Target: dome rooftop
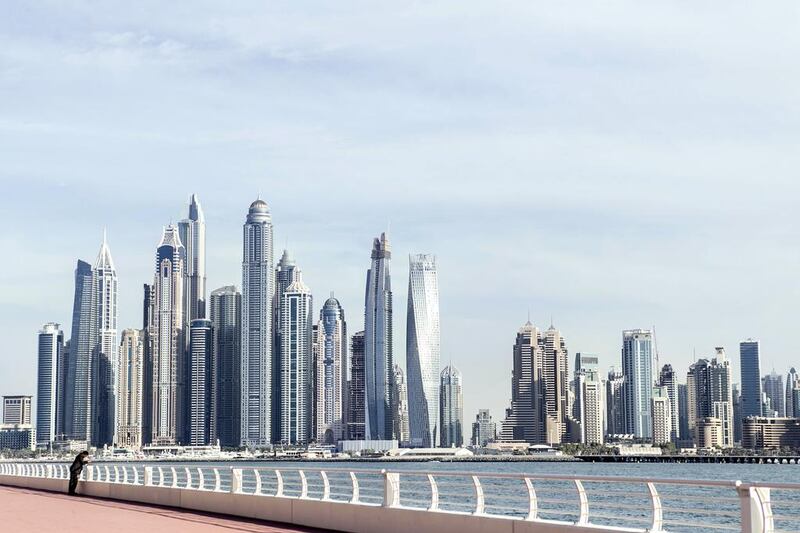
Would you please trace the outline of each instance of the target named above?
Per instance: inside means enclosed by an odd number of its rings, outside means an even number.
[[[250,205],[250,212],[257,211],[268,212],[269,210],[267,203],[259,198]]]

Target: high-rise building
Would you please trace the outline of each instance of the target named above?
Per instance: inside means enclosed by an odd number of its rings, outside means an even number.
[[[681,447],[688,447],[692,446],[693,438],[689,423],[689,412],[688,408],[689,404],[688,395],[688,389],[687,384],[679,384],[677,386],[677,405],[679,412],[679,434],[680,438],[679,443]]]
[[[93,332],[96,337],[92,351],[91,390],[91,416],[92,420],[91,441],[93,445],[99,447],[112,444],[115,430],[115,401],[117,352],[119,345],[117,322],[118,313],[117,300],[117,275],[104,232],[103,241],[92,272],[93,284],[92,298],[93,302]]]
[[[135,329],[126,329],[122,331],[117,365],[116,424],[114,442],[116,446],[132,449],[139,449],[143,444],[142,434],[143,418],[144,351],[144,341],[145,337],[143,331]]]
[[[626,432],[637,438],[651,439],[652,435],[651,406],[651,397],[654,380],[653,371],[653,339],[652,331],[643,329],[623,330],[622,363],[622,369],[625,379],[623,386],[623,394],[626,423]]]
[[[741,412],[741,396],[738,384],[732,384],[732,391],[733,414],[734,438],[735,443],[741,443],[742,439],[743,422]]]
[[[394,366],[394,375],[395,379],[394,388],[394,397],[392,403],[395,408],[394,419],[395,428],[394,433],[397,440],[403,445],[407,446],[410,440],[410,427],[408,397],[408,392],[405,374],[400,366],[396,364]]]
[[[383,232],[379,238],[374,239],[371,257],[371,266],[367,273],[365,301],[365,366],[365,432],[367,440],[391,440],[393,436],[393,411],[391,406],[393,383],[393,335],[391,273],[391,249],[386,236]]]
[[[332,294],[320,310],[320,318],[317,330],[315,372],[316,424],[315,433],[317,442],[328,444],[335,444],[340,440],[347,440],[347,376],[348,356],[347,343],[348,339],[344,312],[338,300]]]
[[[759,342],[751,339],[740,342],[740,361],[742,416],[745,418],[749,416],[761,416],[761,399],[762,395],[761,382],[760,355],[760,349]]]
[[[142,408],[142,445],[151,445],[153,432],[152,428],[153,418],[154,383],[153,362],[153,336],[155,332],[154,311],[154,288],[152,284],[143,284],[143,302],[142,329],[144,349],[143,365]]]
[[[762,389],[770,401],[771,409],[776,412],[776,416],[782,418],[786,416],[785,392],[782,375],[776,373],[774,369],[771,373],[762,377]]]
[[[2,423],[6,425],[31,425],[32,421],[31,410],[32,400],[32,396],[3,396],[3,412]]]
[[[454,366],[448,365],[440,374],[440,412],[441,420],[440,424],[441,430],[440,447],[460,447],[464,444],[463,433],[463,385],[461,373]]]
[[[365,332],[361,331],[354,334],[351,341],[350,360],[350,379],[348,384],[349,396],[348,439],[353,440],[366,440],[365,425],[366,408],[365,379]]]
[[[240,404],[241,396],[239,383],[241,374],[240,369],[241,345],[241,294],[235,286],[225,286],[210,292],[210,317],[213,328],[213,359],[215,374],[215,385],[213,403],[213,433],[224,447],[239,447],[241,434],[240,429]]]
[[[271,216],[267,203],[259,199],[251,204],[243,229],[242,295],[241,374],[241,435],[240,444],[248,447],[269,446],[273,439],[272,424],[273,360],[272,347],[273,339],[272,324],[274,285],[273,270],[273,229]]]
[[[179,417],[183,416],[177,402],[183,395],[179,388],[182,378],[185,353],[185,323],[183,315],[183,302],[185,250],[182,244],[176,227],[171,225],[164,228],[161,240],[156,252],[156,269],[153,286],[152,331],[148,332],[152,346],[152,414],[150,442],[155,445],[167,445],[179,443]]]
[[[625,434],[626,428],[624,410],[624,400],[622,394],[624,379],[622,372],[618,369],[613,367],[608,372],[606,383],[606,435],[618,435]]]
[[[191,322],[187,384],[187,393],[189,409],[188,430],[188,445],[209,445],[215,441],[213,416],[214,412],[213,395],[214,388],[213,337],[213,329],[211,319],[196,319]]]
[[[93,274],[91,264],[78,259],[75,274],[75,284],[69,357],[67,361],[65,396],[64,425],[65,434],[68,439],[85,442],[88,446],[91,436],[91,366],[96,337],[94,330]]]
[[[787,375],[786,385],[785,406],[786,416],[790,418],[795,417],[800,418],[800,374],[792,367]]]
[[[303,283],[301,273],[298,268],[295,275],[295,281],[286,288],[282,295],[281,307],[280,392],[280,435],[282,443],[290,445],[307,444],[311,439],[311,430],[313,401],[312,356],[312,297],[310,289]]]
[[[37,446],[41,448],[50,448],[56,437],[56,420],[58,396],[57,391],[58,364],[63,348],[63,334],[58,323],[46,323],[38,335],[37,413],[36,423]]]
[[[184,274],[184,318],[188,327],[194,319],[206,318],[206,255],[205,251],[206,243],[205,220],[202,208],[196,195],[192,194],[190,198],[188,217],[178,222],[178,229],[181,242],[184,246],[186,253],[186,258]]]
[[[501,436],[502,440],[524,440],[533,444],[557,444],[563,442],[567,432],[568,401],[567,352],[564,338],[552,325],[547,331],[542,332],[528,321],[518,332],[514,350],[514,357],[512,377],[512,406],[503,424]]]
[[[679,415],[680,412],[677,386],[678,386],[677,380],[675,372],[670,364],[665,364],[661,369],[658,382],[659,386],[666,387],[666,393],[669,398],[670,403],[671,425],[671,442],[677,444],[681,436],[680,434]]]
[[[603,401],[605,394],[602,388],[599,376],[599,360],[597,355],[578,352],[575,357],[574,386],[574,400],[572,412],[573,418],[580,423],[580,443],[599,444],[603,443],[604,429],[604,416]]]
[[[275,269],[274,278],[274,290],[272,308],[272,337],[273,341],[272,348],[272,366],[273,370],[272,385],[272,438],[274,442],[281,442],[281,424],[280,419],[281,413],[280,398],[281,390],[281,379],[279,370],[281,365],[282,332],[281,307],[282,297],[287,288],[296,280],[295,275],[298,271],[296,263],[289,250],[284,249]]]
[[[691,366],[687,375],[688,399],[688,414],[690,429],[694,429],[695,443],[700,446],[701,441],[697,425],[701,419],[713,418],[720,423],[721,446],[727,448],[734,447],[734,423],[731,374],[730,363],[725,354],[724,349],[717,347],[715,358],[710,361],[702,358]]]
[[[472,425],[472,438],[471,442],[473,446],[480,447],[485,447],[489,442],[493,442],[496,438],[496,423],[494,422],[488,409],[479,409],[478,413],[475,420]]]
[[[439,292],[436,257],[432,255],[419,254],[409,256],[409,286],[408,290],[406,367],[408,371],[408,382],[410,441],[411,446],[429,447],[434,446],[437,440],[437,411],[439,404],[440,342]]]
[[[673,442],[674,433],[672,429],[672,424],[671,401],[667,386],[662,385],[654,387],[651,399],[652,425],[652,443],[656,446]]]
[[[67,422],[66,418],[68,389],[72,389],[68,381],[69,360],[70,346],[70,340],[66,340],[63,345],[61,357],[57,364],[57,375],[56,428],[56,439],[62,441],[68,438],[66,431]]]

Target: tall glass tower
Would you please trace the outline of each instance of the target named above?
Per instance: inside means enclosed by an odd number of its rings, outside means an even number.
[[[249,447],[268,446],[272,443],[272,396],[273,362],[272,358],[273,326],[272,319],[274,287],[273,270],[273,230],[271,214],[266,202],[257,198],[250,206],[243,229],[241,365],[241,400],[240,445]]]
[[[56,419],[58,399],[58,361],[62,354],[64,339],[58,323],[46,323],[38,335],[38,364],[36,430],[37,447],[44,448],[50,447],[56,438]]]
[[[215,440],[213,418],[214,365],[212,361],[213,353],[213,331],[212,322],[207,319],[196,319],[191,322],[190,329],[189,357],[188,362],[189,371],[187,380],[189,413],[188,426],[188,444],[193,445],[210,445]]]
[[[331,295],[322,308],[318,327],[316,371],[316,425],[315,431],[317,442],[327,444],[335,444],[340,440],[346,440],[347,375],[348,362],[347,333],[344,312],[338,300]]]
[[[92,351],[92,424],[91,441],[94,446],[101,447],[107,444],[112,444],[115,429],[116,403],[115,399],[117,354],[119,345],[117,322],[118,311],[117,306],[117,276],[105,235],[93,269],[94,332],[96,336],[95,345]]]
[[[240,443],[240,393],[241,321],[241,294],[235,286],[225,286],[210,292],[210,316],[213,326],[213,358],[215,369],[214,433],[223,447],[238,447]]]
[[[408,385],[410,442],[412,446],[431,447],[436,445],[439,401],[440,355],[440,324],[438,278],[436,258],[432,255],[421,254],[409,256],[409,286],[408,293],[406,366],[408,373]]]
[[[624,409],[627,433],[633,434],[637,438],[652,438],[651,404],[652,390],[654,382],[653,375],[653,366],[652,331],[643,329],[636,329],[623,331],[622,362],[622,369],[624,377],[623,392]]]
[[[291,445],[306,444],[310,441],[313,403],[313,385],[311,361],[312,351],[312,297],[310,289],[303,283],[301,273],[298,269],[295,276],[295,281],[287,287],[282,296],[281,307],[281,331],[280,400],[281,443]]]
[[[149,336],[152,343],[152,407],[151,442],[155,445],[177,444],[179,438],[178,431],[179,417],[178,400],[181,396],[179,389],[179,374],[185,355],[185,322],[183,316],[183,302],[185,252],[176,227],[168,226],[163,229],[162,238],[156,253],[156,269],[153,287],[152,331]]]
[[[374,239],[371,257],[371,266],[367,274],[365,302],[365,354],[364,358],[365,372],[365,438],[369,440],[391,440],[393,436],[393,410],[391,405],[393,384],[393,336],[391,275],[390,271],[391,251],[386,234],[382,233],[380,237]]]
[[[141,330],[133,329],[124,329],[121,334],[122,338],[118,355],[117,373],[116,412],[116,429],[114,441],[117,446],[128,448],[137,449],[142,446],[144,359],[144,335]]]
[[[93,276],[91,264],[78,259],[75,274],[75,283],[70,346],[66,372],[65,387],[64,433],[70,439],[89,443],[91,436],[91,358],[95,343],[93,312]]]
[[[461,374],[454,366],[449,365],[440,374],[440,394],[441,432],[440,443],[441,447],[461,447],[463,443],[463,387]]]
[[[196,195],[192,194],[190,198],[188,217],[178,222],[178,227],[180,239],[186,250],[185,280],[184,297],[184,319],[188,325],[193,320],[206,317],[206,242],[205,219],[201,205]]]
[[[740,357],[741,391],[742,418],[750,416],[762,416],[762,395],[760,361],[760,348],[759,341],[748,339],[740,343]]]

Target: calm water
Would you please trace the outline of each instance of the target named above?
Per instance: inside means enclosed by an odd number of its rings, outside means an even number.
[[[316,470],[327,470],[332,500],[349,501],[353,496],[352,483],[348,473],[335,470],[360,470],[369,472],[358,475],[359,500],[366,503],[381,503],[383,490],[380,469],[404,472],[416,471],[551,474],[575,476],[612,476],[704,480],[731,480],[771,482],[800,482],[800,465],[696,464],[547,462],[475,463],[281,462],[146,463],[155,467],[154,483],[172,484],[172,465],[179,485],[184,485],[187,480],[184,467],[200,467],[203,471],[203,488],[213,488],[215,481],[213,467],[220,467],[220,485],[223,490],[230,489],[230,467],[243,468],[243,490],[247,493],[256,493],[256,469],[261,477],[260,494],[276,494],[278,482],[274,469],[281,469],[285,496],[299,496],[302,485],[298,468],[306,471],[309,498],[322,497],[323,480]],[[665,527],[670,531],[738,531],[739,503],[733,488],[696,487],[661,484],[656,486],[663,502]],[[586,482],[591,523],[647,528],[651,519],[651,500],[645,484]],[[573,521],[578,519],[579,502],[575,486],[571,482],[534,480],[540,518]],[[483,477],[481,481],[485,496],[486,512],[523,517],[528,513],[528,494],[524,481]],[[438,476],[439,508],[447,510],[473,512],[476,500],[471,478],[467,476]],[[776,529],[780,531],[800,531],[800,491],[772,490],[772,498]],[[401,503],[405,506],[427,508],[431,503],[431,490],[426,476],[400,475]],[[135,466],[142,479],[144,463],[119,463]],[[198,475],[192,473],[192,487],[199,484]]]

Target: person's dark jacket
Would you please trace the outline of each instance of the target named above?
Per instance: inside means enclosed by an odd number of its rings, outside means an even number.
[[[75,476],[80,476],[81,473],[86,462],[88,462],[88,458],[82,455],[78,455],[75,459],[70,468],[70,473]]]

